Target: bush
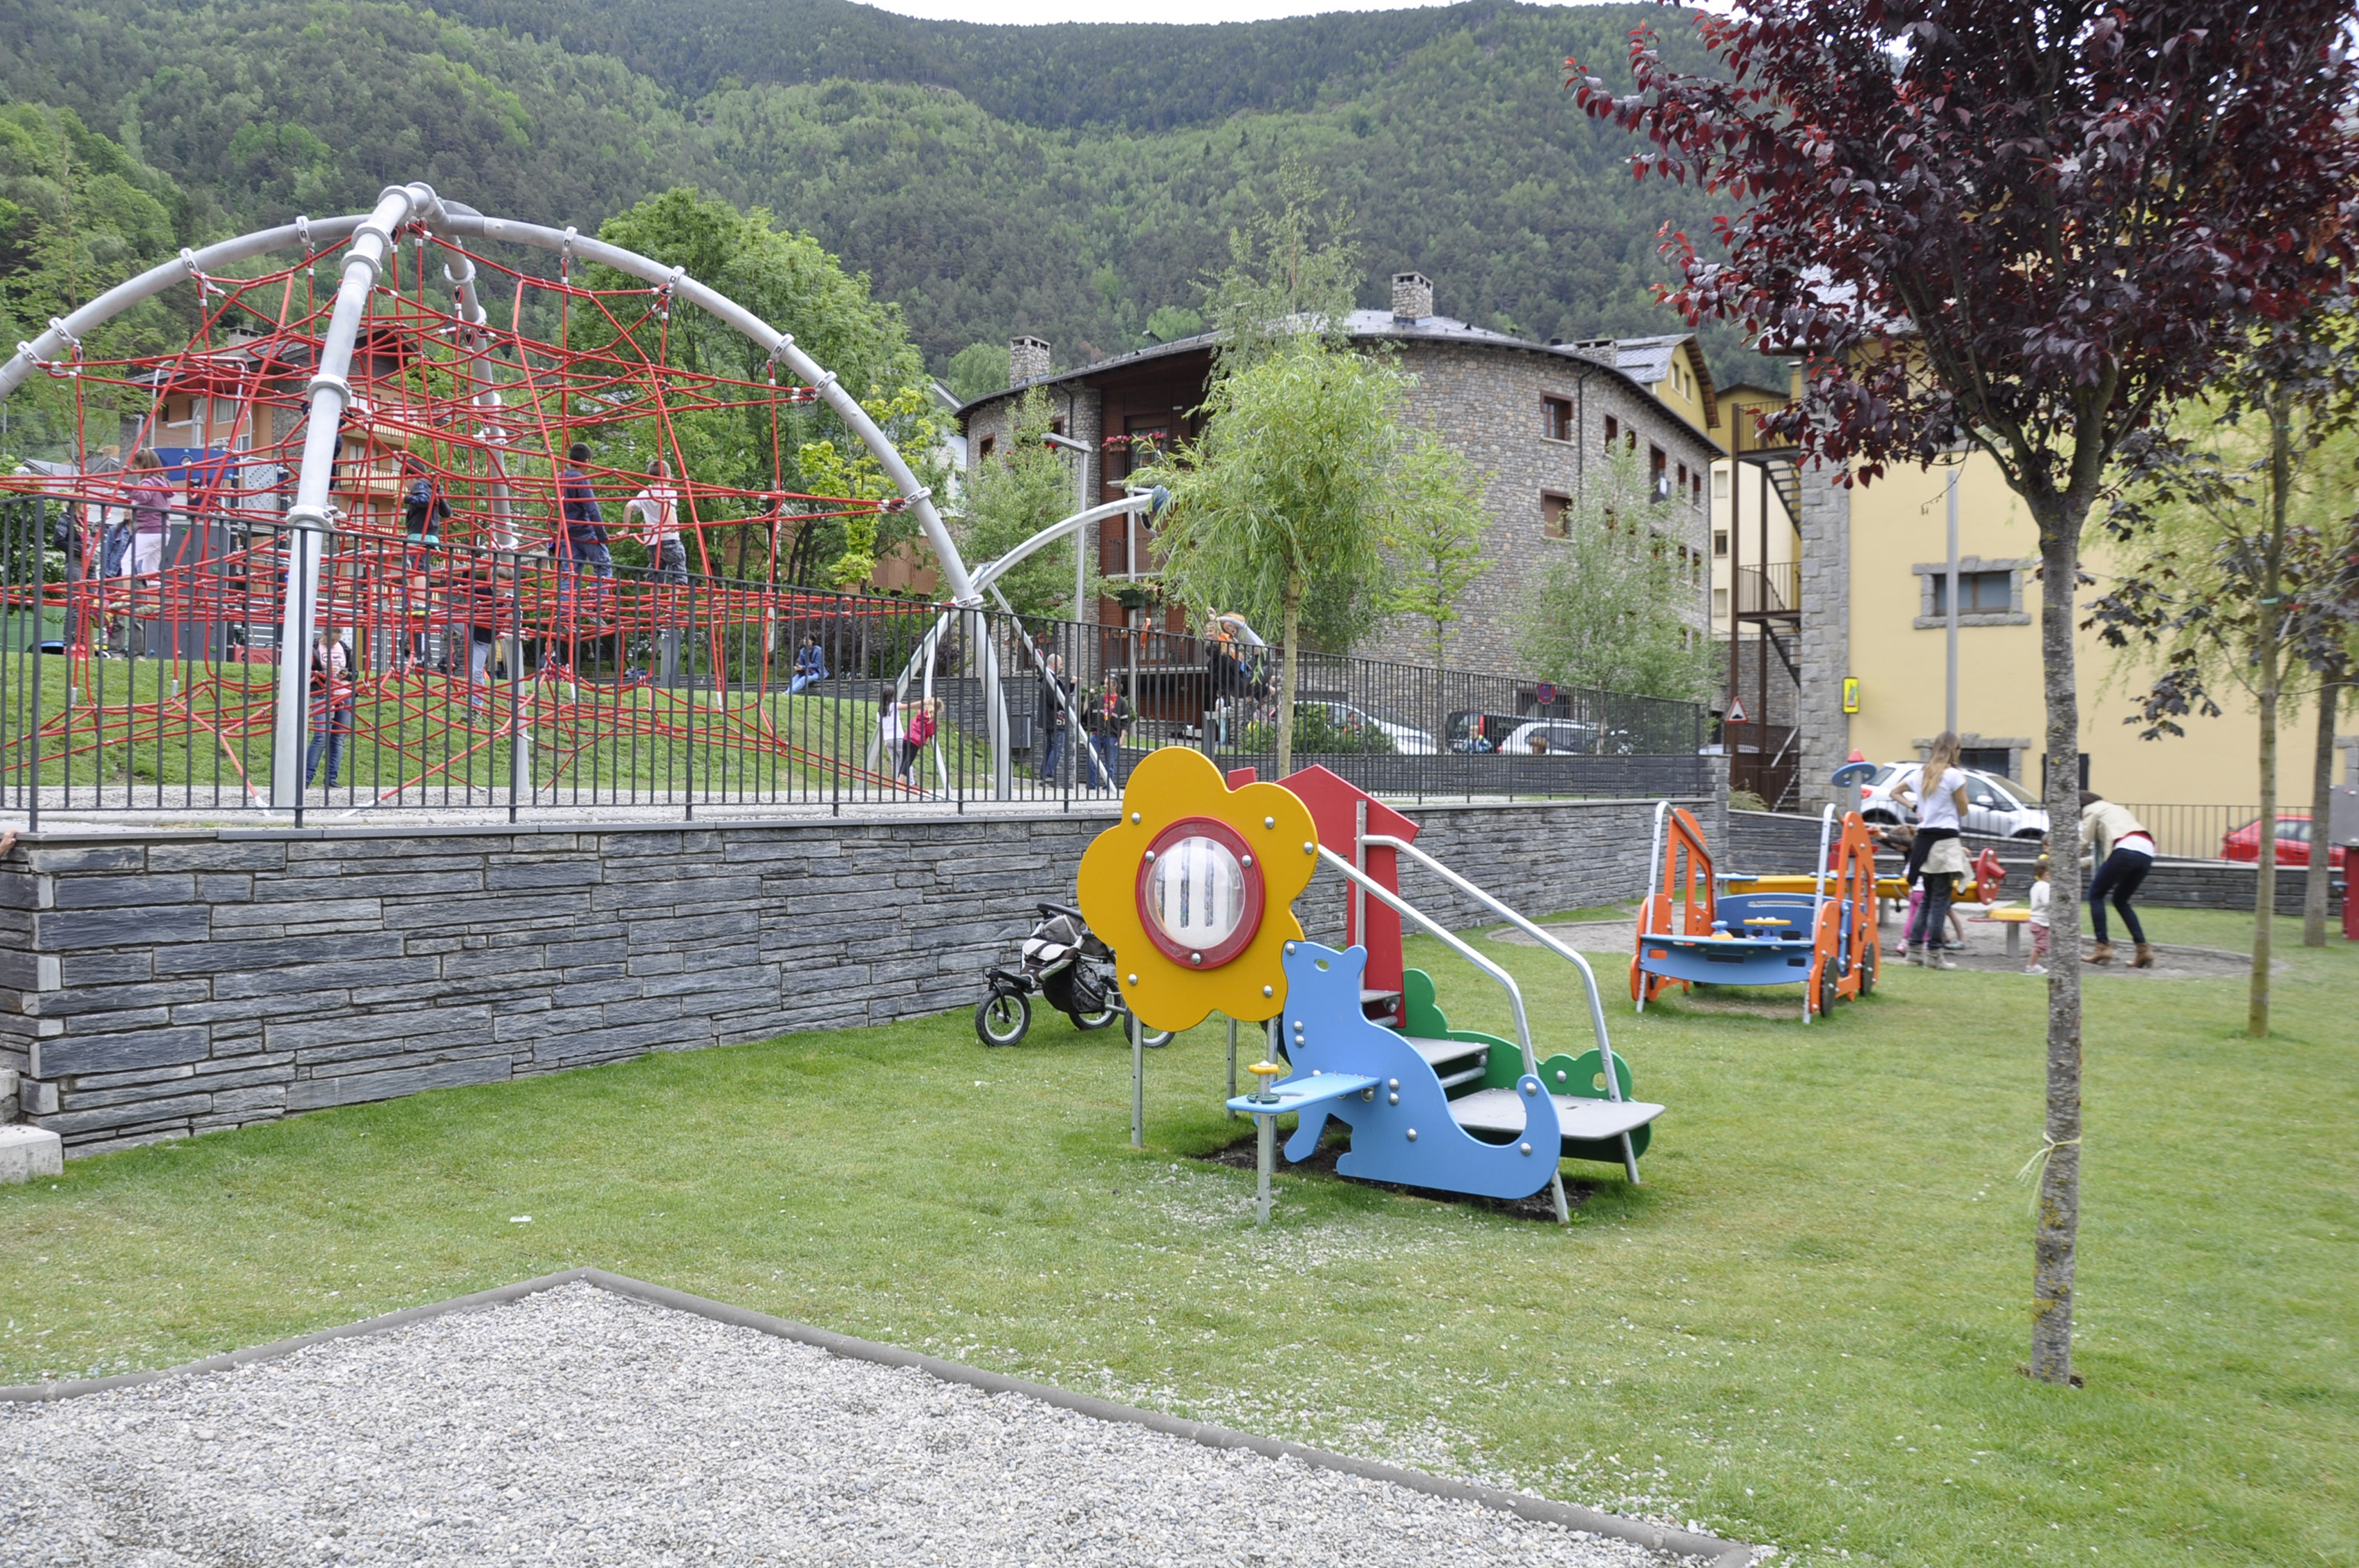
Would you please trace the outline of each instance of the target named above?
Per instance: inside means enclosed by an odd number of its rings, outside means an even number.
[[[1298,703],[1293,739],[1294,755],[1386,754],[1397,751],[1393,741],[1382,730],[1349,718],[1340,718],[1323,705]],[[1247,723],[1242,733],[1243,749],[1249,752],[1274,752],[1277,749],[1277,726],[1272,719]]]

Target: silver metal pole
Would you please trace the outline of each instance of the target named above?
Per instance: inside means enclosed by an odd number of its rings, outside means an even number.
[[[332,524],[329,499],[332,470],[342,436],[342,419],[353,397],[347,378],[358,330],[371,295],[404,223],[438,205],[430,187],[388,187],[371,213],[353,231],[317,371],[307,386],[309,404],[295,503],[287,514],[288,577],[280,624],[270,803],[275,809],[296,809],[301,804],[309,701],[310,651],[314,629],[324,543]]]
[[[1256,1211],[1257,1226],[1266,1226],[1269,1221],[1273,1208],[1272,1173],[1274,1162],[1274,1115],[1257,1114],[1254,1118],[1256,1129]]]
[[[1144,1071],[1144,1032],[1143,1025],[1135,1011],[1126,1011],[1133,1054],[1134,1079],[1133,1083],[1131,1142],[1135,1149],[1143,1149]]]
[[[1238,1023],[1233,1016],[1227,1022],[1227,1098],[1235,1099],[1237,1093],[1237,1065]],[[1233,1108],[1226,1111],[1227,1118],[1234,1120],[1237,1114]]]
[[[1947,520],[1946,601],[1945,627],[1947,657],[1945,729],[1956,733],[1959,720],[1959,529],[1958,468],[1953,462],[1947,470],[1946,500]]]

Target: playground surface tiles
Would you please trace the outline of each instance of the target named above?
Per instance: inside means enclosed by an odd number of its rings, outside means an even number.
[[[1177,1564],[1528,1564],[1539,1568],[1648,1568],[1675,1561],[1637,1546],[1371,1479],[1093,1418],[1027,1397],[945,1382],[916,1368],[881,1366],[574,1282],[484,1310],[453,1312],[238,1368],[0,1411],[1,1529],[14,1563],[173,1564],[230,1561],[504,1562],[520,1549],[534,1561],[965,1564],[1073,1562]]]

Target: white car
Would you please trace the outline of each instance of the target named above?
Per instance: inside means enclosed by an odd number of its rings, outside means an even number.
[[[1989,837],[2038,839],[2049,834],[2049,818],[2046,810],[2024,785],[1998,774],[1976,769],[1962,769],[1966,781],[1967,808],[1962,825],[1966,833]],[[1871,823],[1906,824],[1917,821],[1918,812],[1895,798],[1893,791],[1905,782],[1914,798],[1922,765],[1917,762],[1883,764],[1860,788],[1859,811]]]
[[[1599,750],[1600,732],[1597,726],[1569,719],[1543,719],[1521,724],[1498,745],[1500,754],[1530,755],[1543,751],[1549,754],[1593,754]],[[1536,747],[1535,741],[1544,741],[1544,747]]]
[[[1433,755],[1440,749],[1430,734],[1419,729],[1382,719],[1352,704],[1338,700],[1299,700],[1297,708],[1316,708],[1321,710],[1338,729],[1373,730],[1385,735],[1392,743],[1397,752],[1406,755]]]

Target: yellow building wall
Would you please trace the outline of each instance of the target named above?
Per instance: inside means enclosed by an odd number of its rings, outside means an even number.
[[[1848,671],[1858,682],[1859,710],[1849,718],[1850,744],[1874,761],[1912,760],[1944,723],[1947,638],[1939,619],[1919,624],[1928,609],[1920,568],[1946,560],[1946,470],[1902,467],[1851,492]],[[2039,637],[2037,530],[2026,505],[2004,481],[1994,460],[1978,452],[1959,469],[1959,554],[1965,569],[2017,562],[2023,624],[1961,625],[1958,728],[1970,745],[2027,741],[2017,770],[2022,783],[2038,788],[2046,725]],[[2240,691],[2219,693],[2223,717],[2183,719],[2184,737],[2139,741],[2140,725],[2125,723],[2151,675],[2100,643],[2093,631],[2076,633],[2082,748],[2090,754],[2090,787],[2123,803],[2238,805],[2256,801],[2256,717]],[[2099,581],[2080,593],[2082,605],[2110,587],[2110,563],[2093,543],[2082,568]],[[2281,725],[2280,743],[2309,756],[2309,725]]]

